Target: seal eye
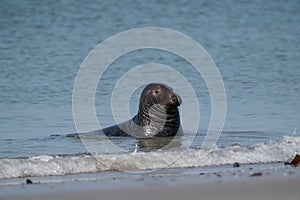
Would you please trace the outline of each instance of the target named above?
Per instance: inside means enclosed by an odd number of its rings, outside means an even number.
[[[156,90],[155,93],[155,94],[159,94],[160,92],[160,90]]]

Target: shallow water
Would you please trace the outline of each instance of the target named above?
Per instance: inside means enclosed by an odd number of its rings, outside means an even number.
[[[83,155],[88,152],[79,140],[63,137],[63,135],[76,132],[72,114],[72,91],[75,77],[81,63],[90,51],[100,42],[114,34],[131,28],[153,26],[170,28],[187,34],[203,45],[216,63],[221,73],[225,86],[227,98],[227,114],[223,132],[218,141],[218,147],[229,147],[234,144],[239,144],[247,147],[271,141],[281,141],[284,135],[297,136],[300,125],[300,86],[299,82],[300,66],[300,37],[300,3],[296,1],[280,1],[264,3],[257,1],[245,2],[227,1],[225,5],[220,2],[183,1],[179,2],[162,2],[153,0],[146,3],[130,1],[84,2],[64,1],[60,2],[52,1],[47,2],[33,1],[2,1],[0,9],[0,134],[0,158],[13,158],[46,155]],[[196,91],[200,100],[201,118],[198,134],[192,146],[193,150],[200,148],[210,120],[210,105],[209,94],[203,80],[198,80],[193,71],[185,70],[187,62],[170,53],[152,50],[141,50],[122,57],[111,65],[111,70],[106,73],[102,80],[101,89],[97,90],[96,99],[97,115],[103,127],[114,123],[110,109],[110,93],[119,77],[132,66],[153,62],[169,65],[181,71],[196,87]],[[136,143],[135,139],[121,140],[120,145],[129,151],[134,151]],[[130,107],[131,114],[136,113],[139,90],[134,93]],[[188,106],[190,99],[183,99],[183,103]],[[164,76],[168,81],[172,81],[172,77]],[[181,88],[174,88],[177,92]]]

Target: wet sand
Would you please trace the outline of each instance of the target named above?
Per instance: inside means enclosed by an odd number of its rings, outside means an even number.
[[[210,167],[177,169],[168,169],[145,173],[108,172],[104,173],[82,174],[61,176],[43,177],[33,177],[3,180],[0,181],[0,199],[73,199],[120,199],[124,200],[135,199],[162,199],[166,200],[171,199],[223,199],[265,199],[280,200],[285,199],[296,200],[300,199],[300,167],[296,168],[279,163],[271,163],[267,164],[242,165],[239,167],[234,167],[231,165]],[[26,184],[27,179],[31,180],[32,184]]]

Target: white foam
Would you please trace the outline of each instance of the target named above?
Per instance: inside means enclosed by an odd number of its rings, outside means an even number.
[[[0,159],[0,179],[17,177],[38,176],[47,176],[106,171],[115,169],[119,170],[132,171],[155,170],[163,168],[173,168],[196,167],[231,164],[235,162],[244,163],[261,163],[280,162],[287,161],[293,158],[296,154],[300,154],[300,137],[285,136],[280,142],[272,141],[268,143],[254,145],[250,147],[246,147],[238,145],[231,146],[223,148],[207,149],[188,149],[184,152],[177,151],[145,152],[110,154],[98,155],[97,159],[90,155],[55,156],[44,155],[28,158],[4,159]]]

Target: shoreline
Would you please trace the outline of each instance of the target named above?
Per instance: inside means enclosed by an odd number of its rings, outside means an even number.
[[[300,186],[300,168],[285,165],[282,163],[269,163],[265,164],[249,164],[238,167],[233,167],[232,165],[191,168],[164,169],[149,173],[108,172],[59,176],[18,178],[14,179],[0,180],[0,199],[40,199],[51,194],[51,199],[99,199],[100,195],[104,199],[152,199],[156,198],[165,199],[197,199],[201,198],[210,199],[216,199],[220,198],[225,199],[256,199],[260,198],[269,199],[299,199],[300,195],[299,184]],[[27,179],[31,180],[33,184],[26,184]]]

